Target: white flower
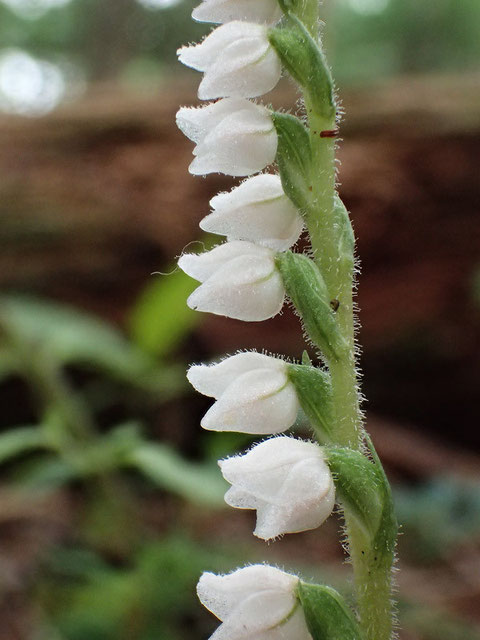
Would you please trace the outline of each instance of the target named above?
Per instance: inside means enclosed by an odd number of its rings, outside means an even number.
[[[227,240],[245,240],[252,241],[278,251],[286,250],[298,240],[303,227],[303,219],[288,197],[284,193],[279,175],[261,174],[248,179],[228,193],[220,193],[210,201],[213,211],[200,222],[200,227],[205,231],[227,236]]]
[[[209,640],[312,640],[307,628],[303,611],[297,599],[295,592],[299,578],[267,565],[253,565],[244,567],[226,575],[216,575],[212,573],[204,573],[198,582],[197,593],[201,603],[223,622],[212,635]]]
[[[191,367],[186,376],[196,390],[205,395],[215,398],[217,400],[202,419],[201,426],[206,429],[217,431],[234,431],[253,434],[271,434],[283,432],[294,424],[299,406],[297,395],[292,383],[288,381],[287,372],[288,364],[282,360],[252,351],[233,355],[214,365],[196,365]]]
[[[192,309],[246,321],[261,321],[275,316],[281,309],[284,301],[285,291],[282,279],[275,265],[275,254],[272,250],[245,241],[234,241],[217,246],[213,250],[200,254],[184,254],[178,261],[179,267],[188,275],[202,283],[188,298],[187,304]]]
[[[275,160],[278,140],[269,109],[242,98],[226,98],[200,108],[184,107],[177,112],[177,125],[185,135],[196,143],[193,153],[196,157],[189,167],[190,174],[201,175],[218,172],[233,176],[246,176],[261,171]]]
[[[192,13],[192,17],[200,22],[224,23],[235,20],[240,20],[260,23],[275,24],[283,15],[277,0],[203,0],[200,5],[195,8]]]
[[[225,500],[229,505],[237,508],[257,510],[257,522],[254,535],[265,540],[287,533],[293,533],[315,528],[328,518],[333,508],[335,499],[335,490],[332,476],[329,468],[325,461],[322,448],[317,444],[283,436],[269,439],[253,447],[247,454],[230,458],[219,462],[223,476],[232,486],[225,495]]]
[[[225,97],[256,97],[268,92],[275,87],[281,77],[281,62],[268,40],[266,26],[248,22],[234,21],[218,27],[199,44],[181,48],[177,52],[180,61],[187,66],[206,73],[198,89],[198,97],[203,100]]]

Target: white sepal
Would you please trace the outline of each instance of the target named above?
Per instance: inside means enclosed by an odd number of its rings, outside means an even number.
[[[205,395],[214,397],[216,401],[202,419],[201,424],[204,429],[219,431],[234,431],[255,434],[271,434],[283,432],[294,424],[299,407],[297,396],[294,388],[287,378],[287,363],[280,359],[253,352],[238,353],[214,365],[194,365],[188,371],[187,378],[197,391]]]
[[[226,98],[202,107],[183,107],[177,113],[177,125],[184,134],[197,144],[192,154],[196,156],[188,170],[194,175],[203,175],[214,172],[218,172],[233,176],[246,176],[260,171],[273,162],[276,154],[278,138],[273,123],[270,110],[243,98]]]
[[[247,454],[219,461],[223,476],[232,485],[225,495],[225,500],[229,505],[237,508],[257,510],[257,522],[254,535],[265,540],[271,539],[283,534],[309,530],[317,527],[328,518],[333,508],[335,500],[335,491],[333,479],[329,468],[325,461],[322,448],[317,444],[283,436],[267,440],[253,447]]]
[[[259,23],[274,24],[281,18],[282,12],[277,0],[204,0],[192,11],[192,17],[199,22],[226,23],[235,20],[239,20]]]
[[[256,97],[268,92],[275,87],[281,76],[281,62],[275,51],[268,41],[266,26],[248,22],[234,21],[218,27],[199,44],[181,48],[177,52],[180,61],[187,66],[205,73],[198,90],[198,97],[203,100],[225,97]]]
[[[302,608],[298,604],[295,592],[298,582],[298,577],[267,565],[253,565],[238,569],[228,575],[202,574],[197,586],[197,594],[203,605],[223,622],[209,640],[310,640]]]
[[[252,241],[278,251],[284,251],[296,243],[303,229],[303,219],[288,197],[284,193],[279,175],[261,174],[248,179],[227,193],[220,193],[210,201],[213,211],[200,222],[200,227],[207,232],[225,235],[228,240],[245,240]]]
[[[184,254],[177,263],[183,271],[202,283],[188,298],[187,303],[190,308],[197,310],[246,321],[261,321],[275,316],[282,308],[285,295],[283,282],[275,264],[275,254],[272,250],[245,241],[234,241],[217,246],[211,251],[200,254]]]

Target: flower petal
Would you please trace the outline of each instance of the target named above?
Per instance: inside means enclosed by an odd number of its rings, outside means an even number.
[[[236,354],[226,358],[217,364],[209,365],[195,365],[190,368],[187,373],[187,378],[194,388],[199,392],[210,397],[219,398],[232,383],[241,375],[247,372],[258,369],[268,369],[281,371],[285,371],[287,366],[285,361],[253,351],[249,351]]]
[[[242,37],[232,41],[224,47],[221,55],[210,65],[205,70],[205,75],[198,89],[198,97],[203,100],[221,97],[255,97],[266,93],[273,89],[280,79],[282,67],[278,56],[267,40],[265,27],[248,23],[235,22],[224,25],[218,30],[227,29],[231,24],[247,26],[252,29],[252,35]],[[255,35],[253,27],[261,30],[260,35]]]
[[[249,240],[278,251],[286,250],[298,240],[303,228],[303,219],[289,199],[284,193],[279,176],[268,174],[261,174],[248,179],[229,193],[218,194],[210,201],[214,211],[203,219],[200,223],[200,227],[207,232],[215,233],[227,236],[227,240]]]
[[[237,41],[244,39],[251,40],[263,41],[263,53],[268,46],[268,41],[266,35],[266,29],[264,26],[252,23],[236,21],[232,21],[217,28],[208,35],[201,43],[191,46],[186,46],[178,49],[177,54],[180,62],[194,69],[201,71],[205,71],[215,63],[219,57],[223,58],[227,48]]]
[[[228,98],[200,107],[184,107],[180,108],[176,115],[176,122],[179,129],[190,139],[196,143],[201,142],[212,128],[224,117],[239,110],[247,109],[249,104],[256,106],[244,99],[234,98]]]
[[[189,167],[189,171],[194,175],[202,175],[214,172],[218,172],[233,176],[246,176],[260,171],[273,162],[276,154],[278,139],[273,124],[269,110],[262,106],[243,99],[244,108],[231,112],[223,117],[199,142],[194,151],[196,157]],[[183,130],[188,136],[189,127],[182,122]],[[224,98],[229,101],[242,100],[238,98]]]
[[[205,415],[201,423],[202,427],[209,430],[222,431],[235,431],[254,434],[270,434],[282,432],[292,426],[295,421],[298,410],[298,400],[293,386],[288,382],[285,374],[279,371],[273,371],[269,369],[258,369],[239,376],[226,390]]]
[[[252,255],[248,255],[235,258],[219,269],[192,293],[187,300],[188,306],[194,310],[211,313],[250,322],[255,321],[262,321],[273,317],[279,313],[283,305],[285,293],[283,282],[272,260]]]
[[[197,594],[202,604],[221,620],[226,619],[235,609],[239,603],[248,598],[253,594],[260,595],[264,592],[275,591],[287,612],[291,609],[292,595],[298,581],[298,577],[284,572],[274,567],[266,565],[252,565],[238,569],[228,575],[218,575],[208,572],[203,573],[197,585]]]
[[[282,13],[277,0],[204,0],[201,4],[194,9],[191,17],[200,22],[224,23],[235,20],[240,20],[261,23],[274,24],[281,18]]]
[[[181,256],[178,262],[178,266],[189,276],[201,282],[205,282],[209,278],[218,270],[237,257],[249,255],[271,258],[272,254],[269,250],[261,247],[250,242],[242,241],[232,241],[216,246],[212,250],[198,254],[185,254]]]

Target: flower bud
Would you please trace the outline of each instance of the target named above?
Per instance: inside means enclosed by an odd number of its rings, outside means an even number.
[[[267,565],[250,565],[223,576],[205,572],[198,582],[197,593],[201,603],[223,622],[209,639],[214,640],[311,640],[306,624],[302,608],[298,604],[296,590],[299,583],[298,577]]]
[[[246,180],[239,186],[227,193],[220,193],[210,201],[213,211],[200,222],[200,228],[208,232],[225,235],[228,240],[249,240],[278,251],[282,251],[287,249],[297,242],[303,227],[303,219],[284,192],[279,175],[261,174]]]
[[[202,283],[187,299],[187,304],[192,309],[246,321],[261,321],[273,317],[281,310],[284,300],[285,292],[282,279],[275,265],[275,254],[272,250],[245,241],[235,241],[219,245],[212,250],[201,254],[184,254],[178,261],[179,267],[188,275]]]
[[[268,40],[266,26],[249,22],[233,21],[218,27],[199,44],[181,48],[177,52],[180,61],[187,66],[206,73],[198,89],[198,97],[203,100],[225,97],[256,97],[268,92],[275,87],[281,76],[281,61]]]
[[[225,495],[225,500],[229,505],[237,508],[257,510],[257,523],[253,534],[265,541],[286,533],[293,533],[317,528],[330,514],[333,508],[335,499],[335,488],[329,468],[324,459],[323,451],[320,445],[284,436],[267,440],[255,446],[246,455],[233,457],[219,462],[223,476],[232,486]]]
[[[242,98],[226,98],[199,108],[183,107],[177,113],[177,125],[184,134],[197,144],[193,152],[196,157],[189,167],[190,174],[201,175],[218,172],[233,176],[245,176],[259,172],[274,161],[277,148],[277,137],[270,111],[265,107]]]
[[[201,426],[206,429],[217,431],[233,431],[254,434],[271,434],[283,432],[294,424],[299,406],[295,390],[287,375],[288,364],[282,360],[252,351],[233,355],[214,365],[194,365],[188,370],[187,377],[194,388],[204,395],[213,397],[217,400],[202,419]]]
[[[272,24],[276,23],[283,15],[277,0],[204,0],[192,11],[192,17],[199,22],[226,23],[235,20],[239,20],[259,23]]]

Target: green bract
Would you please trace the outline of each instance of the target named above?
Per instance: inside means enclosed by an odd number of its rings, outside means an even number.
[[[362,633],[351,611],[340,594],[332,588],[322,585],[314,585],[300,582],[297,590],[298,596],[302,605],[310,634],[314,640],[362,640]]]
[[[304,255],[288,251],[277,255],[276,262],[283,279],[286,290],[303,322],[306,330],[311,340],[320,347],[327,360],[338,360],[347,347],[337,323],[331,303],[331,299],[323,278],[318,268],[313,261]]]
[[[309,207],[311,185],[310,177],[311,169],[311,151],[308,131],[299,119],[294,116],[273,111],[272,117],[278,137],[278,143],[276,161],[279,167],[283,189],[289,198],[302,213]]]
[[[369,542],[369,548],[373,549],[375,556],[375,561],[381,564],[383,559],[390,563],[397,531],[397,526],[393,511],[393,507],[389,485],[382,468],[378,462],[378,457],[371,460],[359,451],[341,447],[328,447],[326,451],[327,461],[334,476],[337,494],[346,511],[353,517],[366,536]]]
[[[350,273],[353,271],[354,263],[355,238],[348,212],[344,204],[337,194],[334,201],[334,209],[335,223],[337,231],[338,243],[339,268],[343,271]]]
[[[331,74],[322,51],[304,26],[295,15],[289,13],[286,27],[269,29],[268,39],[276,51],[286,69],[308,94],[311,105],[316,114],[327,121],[335,118],[336,108]]]
[[[288,370],[288,376],[294,386],[302,408],[309,419],[315,431],[317,436],[321,442],[334,442],[334,416],[332,402],[332,392],[330,374],[325,370],[302,364],[303,365],[289,365]]]

